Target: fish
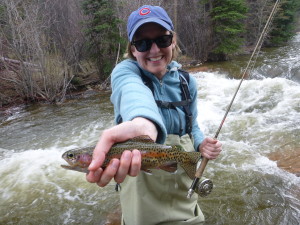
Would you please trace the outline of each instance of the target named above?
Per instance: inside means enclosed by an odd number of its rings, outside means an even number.
[[[104,168],[108,165],[111,159],[115,158],[119,159],[124,151],[127,150],[131,151],[136,149],[140,151],[142,159],[141,164],[141,170],[151,174],[151,169],[160,169],[171,173],[177,171],[177,165],[178,163],[192,180],[194,179],[197,167],[197,164],[201,157],[201,152],[187,152],[179,145],[172,145],[172,146],[160,144],[155,143],[149,136],[139,136],[128,140],[124,142],[115,143],[106,155],[105,161],[101,167]],[[69,165],[61,165],[63,168],[76,171],[88,173],[88,167],[92,160],[93,151],[96,147],[88,147],[84,148],[81,148],[69,150],[63,153],[62,157]]]

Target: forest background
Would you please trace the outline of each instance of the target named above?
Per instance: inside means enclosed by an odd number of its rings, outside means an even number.
[[[126,22],[129,15],[132,11],[145,4],[159,5],[166,9],[172,20],[179,38],[179,43],[182,53],[178,61],[186,65],[193,65],[201,62],[230,60],[231,55],[251,53],[262,31],[276,0],[146,0],[12,0],[0,0],[0,107],[4,107],[15,103],[45,101],[51,103],[64,101],[68,93],[80,90],[91,84],[105,84],[115,64],[122,60],[127,45]],[[300,0],[282,0],[264,43],[264,46],[276,46],[284,44],[296,33],[296,20],[300,13]]]

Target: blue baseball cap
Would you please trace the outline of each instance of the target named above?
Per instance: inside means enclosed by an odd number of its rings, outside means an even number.
[[[158,24],[162,26],[166,29],[170,31],[175,29],[174,28],[172,22],[166,11],[162,8],[158,6],[145,5],[134,11],[133,11],[130,15],[128,19],[127,28],[128,37],[131,42],[132,40],[134,35],[138,28],[142,26],[143,24],[152,22]]]

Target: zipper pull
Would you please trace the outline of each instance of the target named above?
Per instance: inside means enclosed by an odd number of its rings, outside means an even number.
[[[163,87],[162,89],[163,85],[163,80],[161,79],[159,79],[160,89],[159,87],[159,92],[162,96],[162,91]]]

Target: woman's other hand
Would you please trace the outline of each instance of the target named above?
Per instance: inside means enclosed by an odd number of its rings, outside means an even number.
[[[222,144],[218,140],[211,138],[208,137],[204,139],[199,148],[199,150],[202,156],[206,158],[211,160],[212,159],[216,159],[219,155],[222,150]]]

